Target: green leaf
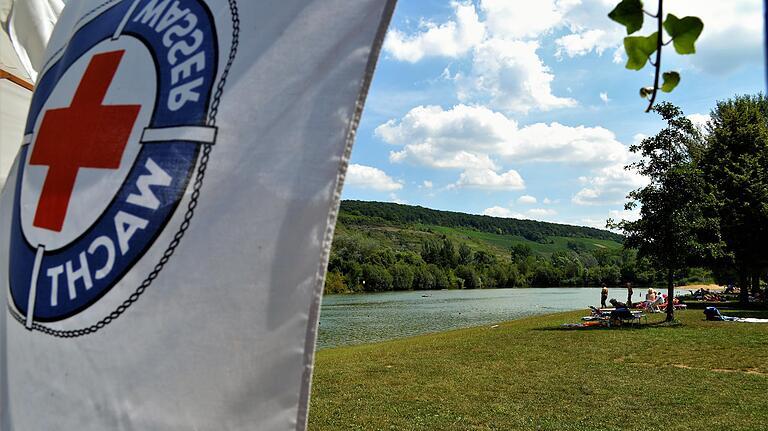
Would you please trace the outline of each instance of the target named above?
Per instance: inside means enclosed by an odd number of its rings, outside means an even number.
[[[626,66],[627,69],[638,70],[642,69],[645,65],[650,55],[656,51],[657,47],[657,32],[654,32],[653,34],[647,37],[641,36],[629,36],[624,38],[624,44],[625,50],[628,56],[628,60]]]
[[[661,90],[668,93],[672,91],[680,82],[680,77],[679,73],[674,71],[669,71],[671,72],[666,72],[662,74],[663,82],[663,86],[662,84]]]
[[[653,91],[653,87],[641,87],[639,93],[640,93],[640,97],[644,98],[648,98],[652,93]]]
[[[608,15],[609,18],[626,27],[627,34],[631,34],[641,29],[643,22],[643,6],[641,0],[622,0]]]
[[[666,19],[663,25],[668,34],[672,37],[674,47],[678,54],[691,54],[695,53],[695,48],[694,44],[701,33],[703,29],[703,22],[697,17],[689,16],[679,19],[674,14],[668,14]]]

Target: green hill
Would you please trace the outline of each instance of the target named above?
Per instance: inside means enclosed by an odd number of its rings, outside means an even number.
[[[423,207],[389,203],[347,200],[340,203],[341,214],[348,223],[352,224],[359,220],[364,223],[375,223],[400,226],[409,225],[429,225],[458,228],[464,228],[493,234],[519,236],[539,243],[544,237],[564,237],[597,239],[621,242],[623,237],[615,233],[595,228],[560,224],[529,220],[512,219],[435,210]]]
[[[326,293],[423,289],[553,286],[615,285],[628,281],[644,284],[653,282],[655,274],[644,262],[637,260],[634,252],[622,250],[621,235],[600,229],[534,221],[499,218],[436,210],[421,207],[379,202],[342,201],[329,263],[329,271],[326,283]]]

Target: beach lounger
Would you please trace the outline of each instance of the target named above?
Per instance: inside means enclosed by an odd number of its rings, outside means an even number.
[[[653,301],[646,301],[646,308],[645,306],[646,311],[653,313],[657,313],[662,311],[661,310],[659,306],[664,302],[664,299],[660,296],[659,296]]]

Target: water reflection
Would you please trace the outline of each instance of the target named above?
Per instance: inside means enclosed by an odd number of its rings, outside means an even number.
[[[321,311],[318,348],[374,342],[426,333],[495,323],[535,315],[585,308],[589,305],[597,305],[600,301],[600,288],[529,288],[524,289],[458,290],[398,292],[346,295],[329,295],[324,297]],[[625,289],[611,289],[611,297],[626,298]]]

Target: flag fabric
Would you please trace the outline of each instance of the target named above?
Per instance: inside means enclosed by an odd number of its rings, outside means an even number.
[[[8,431],[49,430],[286,430],[305,429],[320,299],[344,173],[379,49],[394,7],[394,0],[284,0],[280,2],[233,0],[69,0],[58,20],[41,66],[24,131],[24,141],[0,199],[0,271],[4,309],[0,318],[0,429]]]
[[[63,7],[61,0],[0,0],[0,190],[1,190],[16,154],[22,142],[24,124],[31,98],[36,71],[31,59],[39,60],[38,67],[42,64],[45,47],[55,22]]]
[[[10,16],[5,27],[12,42],[15,53],[29,76],[34,81],[43,62],[47,43],[56,22],[64,6],[63,0],[13,0]],[[10,0],[2,0],[2,1],[10,4]]]

